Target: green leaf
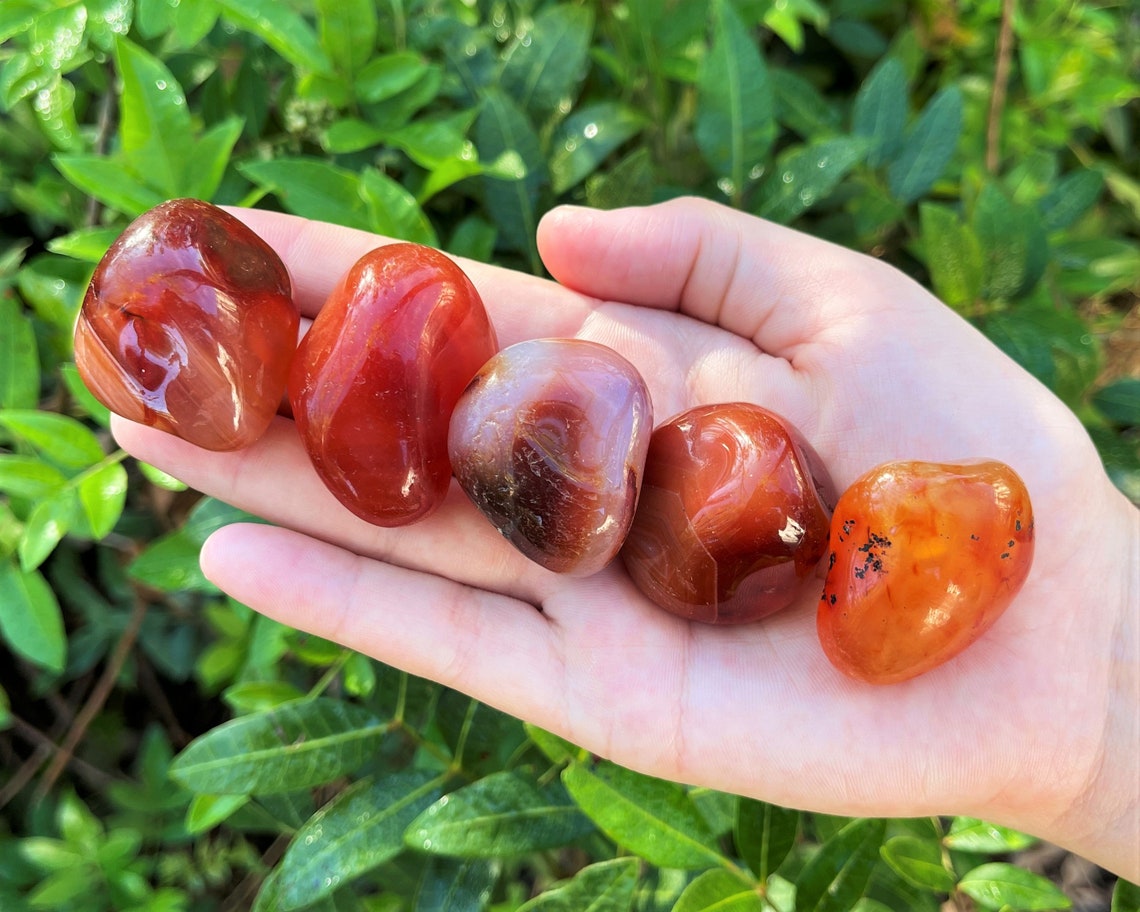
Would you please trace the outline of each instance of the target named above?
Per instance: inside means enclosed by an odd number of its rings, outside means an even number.
[[[777,870],[795,844],[800,818],[800,812],[743,797],[738,804],[734,832],[737,851],[760,881],[765,882],[772,873]]]
[[[245,681],[230,686],[222,694],[222,698],[236,713],[245,714],[267,711],[284,703],[299,699],[304,696],[296,687],[286,682],[278,681]]]
[[[587,105],[574,111],[559,125],[552,139],[552,151],[549,161],[553,193],[560,194],[575,186],[595,171],[604,160],[621,145],[639,133],[646,124],[646,119],[637,111],[618,102],[603,101]]]
[[[377,145],[383,141],[387,135],[387,131],[368,122],[355,118],[346,117],[335,121],[326,131],[323,138],[323,147],[328,151],[335,154],[343,154],[355,152]]]
[[[975,233],[949,207],[924,202],[920,206],[920,220],[923,249],[935,294],[949,306],[962,309],[975,302],[982,291],[984,262],[981,246]]]
[[[997,185],[990,183],[983,187],[977,198],[973,214],[973,226],[982,250],[984,266],[983,294],[990,300],[999,300],[1015,298],[1029,291],[1043,275],[1048,259],[1048,247],[1041,219],[1034,209],[1014,203]]]
[[[51,326],[66,342],[70,343],[79,309],[92,272],[91,266],[51,254],[44,253],[33,257],[25,263],[16,276],[17,287],[25,303],[31,306],[36,315]]]
[[[316,9],[319,25],[319,41],[328,58],[346,75],[350,75],[368,62],[375,48],[378,29],[377,5],[371,0],[317,0]]]
[[[1079,219],[1099,198],[1103,190],[1105,182],[1104,175],[1100,172],[1092,169],[1073,172],[1064,176],[1038,203],[1038,210],[1041,215],[1044,228],[1047,232],[1059,231],[1069,227]]]
[[[202,833],[222,823],[250,801],[250,796],[246,794],[220,795],[200,794],[194,796],[187,809],[185,821],[186,832],[190,834]]]
[[[187,490],[188,485],[171,475],[148,463],[139,461],[137,465],[142,475],[152,484],[164,490],[179,492]]]
[[[289,6],[273,0],[218,0],[225,16],[239,27],[259,37],[283,58],[297,68],[325,75],[332,75],[333,67],[321,46],[311,26]]]
[[[1094,407],[1112,423],[1121,427],[1131,427],[1140,426],[1140,378],[1123,378],[1101,388],[1094,393],[1091,400]]]
[[[190,512],[183,530],[188,537],[200,546],[211,534],[224,526],[237,522],[265,522],[251,514],[216,499],[207,497],[200,500]]]
[[[172,47],[190,50],[196,49],[199,43],[210,34],[221,14],[220,0],[182,0],[174,10],[172,29],[169,37]]]
[[[885,831],[885,821],[878,819],[855,819],[844,826],[813,855],[796,878],[795,912],[840,912],[849,908],[864,894],[879,856],[879,850]]]
[[[94,472],[85,475],[78,485],[79,502],[89,525],[92,536],[96,539],[102,539],[111,532],[120,517],[125,503],[128,481],[127,473],[121,464],[114,462],[103,466]]]
[[[628,912],[632,906],[638,875],[638,861],[633,858],[616,858],[589,865],[578,871],[573,878],[559,885],[555,885],[519,908],[518,912]]]
[[[406,844],[432,853],[470,858],[492,858],[503,855],[515,855],[563,846],[594,829],[574,804],[554,802],[548,794],[540,793],[529,781],[511,771],[499,771],[445,796],[422,813],[407,829]]]
[[[55,330],[59,344],[70,344],[84,294],[91,276],[91,266],[49,253],[41,253],[26,262],[16,275],[16,285],[25,303],[31,306],[36,315]]]
[[[821,134],[830,134],[837,131],[840,121],[838,110],[826,100],[812,83],[792,70],[772,66],[769,71],[772,88],[776,120],[798,133],[803,138],[809,140],[819,138]]]
[[[77,259],[87,263],[98,263],[109,247],[122,231],[118,228],[107,228],[96,227],[80,229],[51,239],[46,244],[47,249],[53,253]]]
[[[827,33],[832,42],[848,55],[868,59],[880,58],[887,51],[887,41],[881,32],[867,22],[859,19],[851,19],[835,18],[830,22]]]
[[[432,197],[455,184],[468,178],[483,174],[487,171],[473,153],[470,158],[466,156],[451,159],[444,162],[434,169],[421,186],[417,194],[417,201],[422,204],[427,202]]]
[[[127,35],[130,30],[132,22],[133,0],[84,0],[88,15],[87,32],[92,43],[102,50],[108,52],[112,51],[116,38]]]
[[[417,201],[403,186],[376,169],[368,168],[362,172],[360,180],[360,194],[368,206],[370,230],[385,235],[438,248],[438,240],[433,227]]]
[[[357,75],[355,82],[355,91],[358,99],[365,103],[376,103],[394,97],[416,85],[429,71],[429,65],[417,54],[405,51],[378,56],[366,64]]]
[[[562,773],[563,782],[578,805],[614,841],[654,865],[667,868],[695,869],[721,864],[722,860],[706,822],[681,786],[642,775],[605,761],[600,761],[592,767],[582,763],[572,763]]]
[[[41,4],[35,0],[7,0],[0,8],[0,43],[5,42],[9,39],[29,29],[41,14]]]
[[[732,872],[724,869],[713,869],[699,876],[686,888],[673,908],[672,912],[763,912],[766,908],[755,883],[750,883]]]
[[[10,561],[0,562],[0,605],[4,606],[0,614],[0,633],[13,651],[31,662],[52,672],[59,673],[64,669],[67,644],[64,626],[59,604],[51,588],[38,571],[22,571]]]
[[[364,230],[371,230],[371,219],[368,207],[360,192],[361,182],[357,175],[347,170],[316,159],[298,158],[281,158],[272,160],[243,163],[237,167],[240,172],[259,186],[275,194],[289,212],[311,219]]]
[[[0,409],[34,409],[39,399],[40,365],[31,321],[23,312],[19,303],[14,296],[0,295]]]
[[[649,150],[642,145],[627,155],[609,171],[591,176],[586,182],[586,197],[588,205],[595,208],[610,209],[626,206],[646,205],[652,202],[654,193],[654,178]]]
[[[775,138],[776,127],[771,86],[764,60],[729,0],[718,0],[714,5],[714,34],[712,46],[700,70],[697,112],[694,135],[701,152],[728,195],[735,197],[742,193],[754,170],[763,164]]]
[[[854,102],[852,129],[855,134],[870,139],[874,144],[867,157],[870,167],[879,167],[892,159],[901,147],[907,118],[907,80],[902,64],[894,57],[886,57],[877,64],[860,87]]]
[[[560,3],[542,8],[529,28],[521,28],[514,42],[505,52],[501,80],[503,89],[536,119],[541,120],[556,110],[560,104],[571,101],[585,74],[593,25],[593,13],[588,7]]]
[[[128,574],[135,580],[166,592],[193,591],[218,592],[217,588],[203,575],[199,563],[200,542],[195,540],[182,529],[154,539],[128,566]]]
[[[86,5],[76,5],[48,10],[37,16],[31,28],[28,49],[35,69],[47,77],[37,81],[35,90],[53,79],[56,74],[71,70],[83,57],[88,16]]]
[[[1027,848],[1038,842],[1035,838],[1008,828],[967,817],[955,817],[952,822],[949,832],[942,840],[945,847],[959,851],[988,854],[1009,853]]]
[[[78,517],[78,506],[75,489],[66,487],[60,491],[37,503],[28,516],[18,547],[18,553],[22,570],[29,572],[40,566],[75,523]]]
[[[528,252],[532,266],[537,271],[541,269],[535,239],[538,217],[537,206],[539,190],[545,180],[544,163],[538,139],[527,118],[510,97],[495,87],[487,92],[474,132],[480,159],[485,162],[494,162],[509,154],[518,164],[515,175],[509,179],[487,176],[483,179],[485,207],[502,236],[518,250]]]
[[[1140,912],[1140,886],[1120,878],[1118,879],[1113,892],[1110,912]]]
[[[732,832],[735,824],[739,797],[726,792],[704,787],[693,787],[688,790],[689,797],[696,806],[705,820],[714,836],[718,839]]]
[[[1016,912],[1044,912],[1071,908],[1072,902],[1059,888],[1046,878],[1012,864],[994,862],[981,865],[968,871],[958,882],[958,889],[973,899],[983,908],[995,910],[1010,909]]]
[[[890,867],[904,879],[918,887],[941,893],[950,893],[954,888],[956,880],[954,873],[948,869],[943,860],[942,848],[938,841],[914,836],[900,835],[887,840],[880,849],[880,854]]]
[[[66,472],[84,469],[104,459],[103,449],[95,435],[79,421],[61,414],[34,410],[5,409],[0,412],[0,426],[29,444],[48,461]]]
[[[232,154],[233,149],[242,132],[244,124],[241,118],[231,117],[213,126],[195,142],[193,151],[186,162],[183,195],[204,200],[212,200],[219,187]]]
[[[349,695],[355,697],[368,697],[374,692],[376,684],[376,674],[372,659],[363,654],[354,652],[350,656],[344,667],[343,678],[345,692]]]
[[[440,795],[441,778],[427,771],[415,770],[397,773],[377,780],[365,779],[352,784],[318,812],[297,832],[279,866],[277,890],[281,910],[299,909],[331,894],[342,885],[381,865],[403,850],[403,832],[422,810]]]
[[[962,128],[962,93],[956,86],[950,86],[938,92],[928,103],[920,116],[908,132],[899,151],[892,161],[888,170],[888,181],[892,194],[903,203],[913,202],[927,192],[942,175],[954,154]]]
[[[88,416],[103,428],[109,428],[111,411],[91,393],[80,376],[76,365],[72,362],[67,362],[59,365],[58,371],[65,387],[71,397],[73,406]]]
[[[466,136],[478,113],[474,108],[442,117],[422,117],[404,126],[386,133],[386,142],[400,149],[417,164],[428,170],[434,169],[456,158],[476,159],[475,148]]]
[[[67,181],[85,194],[91,196],[116,211],[133,218],[164,201],[166,197],[161,191],[151,188],[132,175],[123,162],[114,158],[92,155],[55,155],[51,160]]]
[[[582,751],[566,740],[534,725],[526,724],[525,729],[528,737],[548,759],[555,763],[566,763],[582,756]]]
[[[453,256],[464,257],[482,262],[491,262],[493,254],[496,235],[495,227],[476,215],[472,215],[461,220],[456,227],[446,248]]]
[[[170,197],[183,195],[183,169],[187,151],[191,144],[191,124],[185,96],[180,85],[167,67],[159,60],[128,40],[122,38],[116,42],[115,59],[122,86],[119,123],[119,136],[123,151],[138,173],[146,176],[146,183]]]
[[[778,222],[787,223],[828,196],[851,169],[863,159],[868,147],[867,140],[855,136],[822,141],[789,150],[780,156],[761,188],[758,215]]]
[[[40,882],[28,896],[27,901],[29,908],[56,909],[65,908],[80,897],[88,897],[97,893],[101,885],[99,876],[94,866],[81,862],[71,868],[57,871]]]
[[[415,902],[412,912],[482,912],[490,901],[493,889],[498,877],[499,865],[491,861],[478,859],[465,860],[431,857],[425,867],[415,897]]]
[[[56,73],[54,77],[32,97],[32,108],[39,122],[41,131],[56,149],[64,151],[76,151],[83,148],[85,143],[80,133],[74,111],[75,89],[73,84]]]
[[[173,760],[171,777],[193,792],[211,794],[270,794],[286,792],[326,783],[361,766],[376,753],[388,730],[369,710],[337,700],[323,698],[282,705],[268,711],[231,720],[196,739]]]
[[[0,491],[11,496],[34,500],[41,500],[67,483],[67,476],[38,458],[11,454],[0,453]]]

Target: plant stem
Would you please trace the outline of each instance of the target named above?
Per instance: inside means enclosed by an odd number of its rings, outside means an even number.
[[[101,675],[86,702],[77,715],[63,743],[41,778],[35,793],[36,801],[46,796],[64,770],[72,761],[75,750],[85,736],[88,728],[102,709],[113,690],[117,679],[137,639],[147,608],[147,602],[141,598],[136,598],[133,610],[121,635],[110,655]]]
[[[329,686],[332,682],[343,669],[352,655],[351,651],[346,649],[337,659],[325,672],[308,693],[305,698],[307,700],[312,700],[320,696]]]
[[[1003,0],[1002,4],[1001,21],[997,44],[993,88],[988,116],[986,144],[986,170],[992,174],[996,172],[1000,163],[1000,150],[1001,120],[1006,100],[1012,51],[1013,21],[1016,9],[1016,0]]]

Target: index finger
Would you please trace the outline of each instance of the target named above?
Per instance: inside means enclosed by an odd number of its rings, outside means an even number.
[[[294,283],[294,295],[303,317],[314,318],[341,278],[360,257],[375,248],[398,242],[393,239],[368,232],[272,211],[232,208],[230,212],[246,224],[276,251],[288,268]],[[492,320],[502,346],[531,338],[575,335],[596,304],[592,298],[565,288],[549,280],[464,258],[453,257],[476,286]]]

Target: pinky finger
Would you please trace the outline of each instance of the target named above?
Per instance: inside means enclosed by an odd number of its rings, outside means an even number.
[[[205,542],[200,557],[205,576],[235,599],[280,622],[356,650],[405,671],[453,687],[502,710],[539,723],[560,705],[562,680],[548,672],[558,666],[554,628],[534,606],[512,598],[468,587],[450,580],[372,560],[290,530],[257,524],[234,524],[218,530]],[[531,682],[523,689],[517,685],[522,678]]]

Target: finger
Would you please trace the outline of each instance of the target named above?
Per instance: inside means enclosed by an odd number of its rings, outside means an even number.
[[[547,213],[538,229],[538,245],[546,266],[559,282],[591,296],[681,312],[755,342],[762,350],[791,359],[798,347],[815,339],[821,331],[848,313],[852,302],[867,301],[866,289],[891,274],[874,260],[792,230],[701,199],[680,199],[649,207],[604,211],[564,206]]]
[[[810,619],[797,612],[760,627],[719,629],[690,624],[614,598],[616,587],[602,584],[569,598],[562,614],[542,614],[527,604],[428,575],[375,562],[282,528],[240,524],[219,529],[203,546],[201,561],[206,576],[229,595],[282,623],[346,645],[393,666],[459,690],[487,704],[548,729],[596,753],[643,772],[692,783],[711,783],[787,805],[847,814],[934,813],[950,792],[959,806],[976,770],[955,761],[944,745],[931,747],[925,765],[914,763],[915,742],[933,737],[926,682],[895,688],[889,720],[879,690],[849,684],[830,670],[811,642]],[[932,777],[939,789],[927,796],[922,776]]]
[[[364,522],[339,503],[316,475],[291,421],[278,417],[260,441],[242,450],[221,453],[203,450],[169,434],[115,417],[111,428],[120,445],[137,458],[156,465],[198,490],[260,517],[363,555],[411,569],[435,573],[461,584],[498,592],[536,605],[567,581],[529,561],[493,529],[454,483],[444,503],[430,518],[408,527],[384,528]]]
[[[532,605],[443,578],[377,562],[285,529],[238,523],[215,532],[201,548],[201,565],[207,577],[230,595],[285,624],[346,645],[416,675],[461,688],[477,698],[527,718],[539,718],[548,707],[557,705],[564,683],[556,673],[562,662],[557,654],[555,630]]]
[[[361,256],[377,247],[395,242],[391,239],[367,232],[270,211],[234,208],[229,211],[244,222],[276,250],[288,268],[294,284],[294,296],[304,316],[314,317],[342,277]],[[593,301],[547,280],[462,258],[455,259],[479,291],[503,347],[525,339],[547,336],[572,336],[587,318],[593,306]]]

